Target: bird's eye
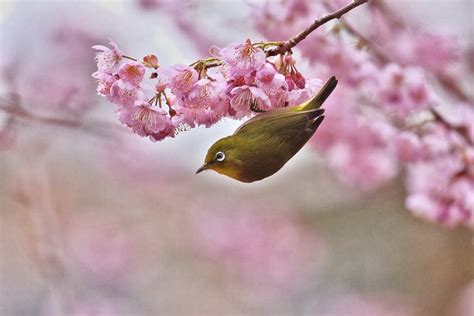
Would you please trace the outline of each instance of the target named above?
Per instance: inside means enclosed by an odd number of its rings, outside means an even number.
[[[219,152],[216,153],[215,157],[215,161],[221,162],[225,160],[225,155],[224,153],[219,151]]]

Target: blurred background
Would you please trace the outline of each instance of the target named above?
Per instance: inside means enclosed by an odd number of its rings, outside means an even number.
[[[127,55],[138,56],[155,53],[162,65],[191,62],[205,55],[211,45],[222,46],[249,38],[257,41],[263,38],[251,17],[255,2],[234,0],[170,1],[125,0],[93,1],[0,1],[1,44],[0,173],[0,315],[375,315],[474,315],[474,249],[472,232],[466,228],[446,229],[413,216],[404,207],[405,190],[400,176],[369,193],[341,184],[314,150],[307,146],[278,173],[258,183],[244,184],[211,172],[194,175],[210,145],[216,140],[231,133],[242,122],[226,119],[210,129],[197,128],[156,144],[135,135],[117,121],[114,106],[97,96],[91,73],[95,71],[93,45],[106,44],[111,37]],[[416,21],[429,29],[435,28],[458,36],[465,45],[473,45],[473,0],[399,1],[395,9],[420,17]]]

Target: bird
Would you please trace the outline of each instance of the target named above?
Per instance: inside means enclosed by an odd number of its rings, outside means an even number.
[[[278,171],[299,151],[314,134],[324,119],[324,109],[320,109],[324,102],[335,89],[338,81],[333,75],[323,86],[317,94],[309,100],[299,105],[273,109],[259,114],[245,122],[230,136],[217,140],[208,150],[203,165],[196,171],[196,175],[205,170],[213,170],[219,173],[245,183],[249,183],[261,180],[274,174]]]

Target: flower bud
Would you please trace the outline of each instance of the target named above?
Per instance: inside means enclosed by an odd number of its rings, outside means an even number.
[[[292,78],[294,82],[299,89],[304,89],[305,87],[306,81],[303,75],[298,71],[296,71],[296,72],[292,74]]]
[[[158,58],[154,55],[151,54],[144,57],[143,58],[143,62],[145,66],[146,67],[151,68],[155,68],[155,69],[159,67],[158,60]]]

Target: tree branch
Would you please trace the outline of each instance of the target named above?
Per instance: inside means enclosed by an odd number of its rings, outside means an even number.
[[[470,96],[465,92],[454,77],[445,71],[438,71],[433,73],[435,78],[441,86],[443,86],[447,92],[460,101],[470,103],[474,102]],[[371,1],[371,5],[381,13],[384,15],[385,19],[387,19],[393,28],[406,29],[410,26],[406,22],[389,7],[387,5],[383,0]]]
[[[70,129],[83,130],[93,135],[105,137],[113,136],[114,134],[111,130],[123,131],[127,131],[118,125],[110,123],[110,122],[95,120],[88,122],[60,117],[38,115],[30,112],[20,105],[16,103],[8,103],[8,101],[0,99],[0,111],[2,111],[13,117],[24,120],[36,122],[41,124],[60,127]]]
[[[288,40],[283,42],[280,46],[274,48],[267,51],[267,57],[282,54],[284,54],[289,51],[300,42],[306,38],[312,32],[322,25],[334,19],[339,19],[345,14],[355,8],[363,4],[368,2],[370,0],[353,0],[352,2],[345,6],[316,20],[309,26],[307,28]]]
[[[356,38],[360,43],[371,50],[372,54],[376,59],[379,62],[383,64],[390,62],[390,58],[383,52],[381,48],[372,41],[364,36],[343,17],[341,17],[339,22],[349,34]],[[324,1],[324,6],[330,11],[335,10],[328,1]]]

